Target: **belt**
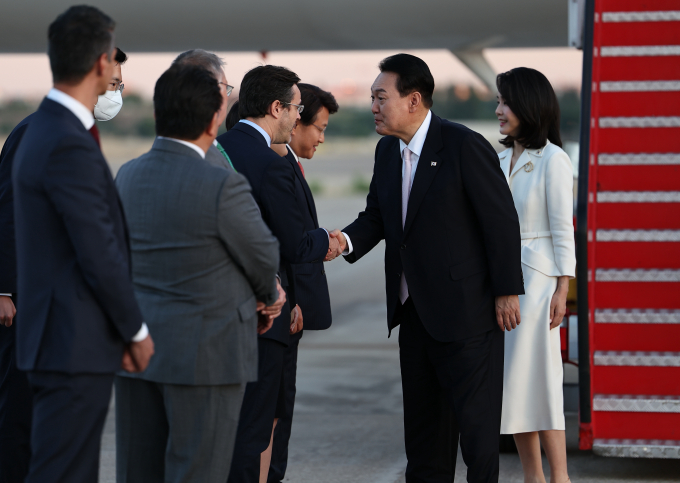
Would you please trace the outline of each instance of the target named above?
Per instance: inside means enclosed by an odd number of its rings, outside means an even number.
[[[550,231],[543,231],[539,232],[531,232],[521,233],[521,239],[523,240],[528,239],[543,238],[552,237],[552,235]]]

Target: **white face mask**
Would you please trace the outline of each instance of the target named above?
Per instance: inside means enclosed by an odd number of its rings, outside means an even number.
[[[113,119],[118,114],[122,107],[123,103],[122,95],[120,91],[116,90],[117,91],[106,91],[104,95],[98,96],[98,101],[94,108],[94,118],[100,121],[107,121]]]

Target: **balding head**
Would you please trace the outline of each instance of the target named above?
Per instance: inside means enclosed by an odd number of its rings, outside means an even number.
[[[223,60],[213,53],[211,53],[201,49],[192,49],[182,53],[173,61],[172,65],[192,65],[202,67],[213,72],[218,80],[223,76],[223,67],[225,64]]]

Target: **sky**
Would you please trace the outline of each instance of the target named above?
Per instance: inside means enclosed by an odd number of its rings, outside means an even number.
[[[341,104],[361,104],[368,101],[370,96],[370,86],[378,73],[377,65],[381,59],[397,52],[393,51],[338,51],[334,52],[271,52],[265,59],[257,52],[216,52],[226,62],[225,71],[228,83],[238,88],[243,75],[250,69],[264,63],[284,66],[296,72],[304,82],[314,84],[332,92]],[[533,49],[487,49],[485,55],[496,72],[502,72],[518,66],[531,67],[543,72],[557,90],[580,88],[582,55],[580,51],[569,48],[537,48]],[[47,54],[0,54],[0,102],[16,98],[39,99],[51,88],[51,79]],[[129,61],[122,67],[126,94],[134,93],[151,99],[156,80],[169,65],[178,53],[129,53]],[[447,50],[412,50],[407,52],[420,57],[429,65],[437,87],[445,87],[454,84],[469,85],[478,89],[484,89],[480,81]]]

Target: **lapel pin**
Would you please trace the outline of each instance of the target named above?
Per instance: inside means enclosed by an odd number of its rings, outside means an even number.
[[[431,166],[436,166],[437,164],[437,162],[432,161],[431,164]]]
[[[534,167],[531,161],[529,161],[524,167],[524,171],[528,173],[532,171]]]

